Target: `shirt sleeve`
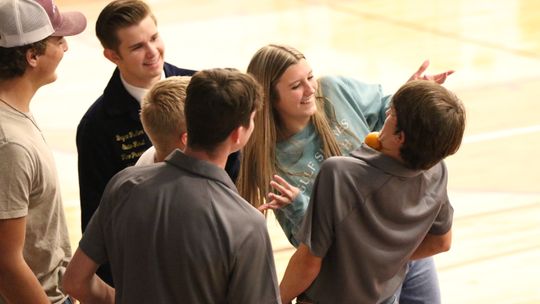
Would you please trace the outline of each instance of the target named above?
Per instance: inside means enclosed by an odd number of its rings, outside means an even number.
[[[448,232],[451,228],[453,220],[453,216],[454,210],[449,200],[446,189],[447,189],[447,183],[448,173],[446,165],[444,161],[441,161],[439,165],[441,169],[441,176],[439,181],[443,182],[440,187],[441,191],[442,191],[441,196],[441,207],[428,233],[436,235],[442,235]]]
[[[342,192],[340,186],[340,166],[347,166],[347,164],[340,164],[347,158],[343,157],[332,157],[324,162],[315,180],[313,191],[306,214],[298,232],[295,236],[298,241],[305,244],[313,254],[319,257],[324,257],[326,253],[334,241],[336,228],[339,224],[340,220],[348,213],[348,206],[343,203],[348,201],[342,197]]]
[[[448,232],[451,228],[453,220],[453,216],[454,210],[452,206],[449,201],[448,196],[445,196],[446,198],[431,228],[428,233],[436,235],[442,235]]]
[[[243,235],[238,243],[237,253],[234,259],[233,269],[230,278],[227,297],[227,303],[273,303],[280,303],[279,286],[277,282],[277,278],[271,244],[264,218],[249,221],[236,236]]]
[[[12,143],[0,144],[0,153],[1,157],[0,164],[0,193],[3,193],[0,197],[0,219],[20,218],[27,215],[29,206],[29,202],[34,173],[34,167],[33,162],[27,150],[18,144]]]
[[[327,77],[321,78],[321,84],[323,88],[324,95],[329,98],[332,104],[336,107],[345,109],[345,115],[349,111],[356,114],[368,131],[376,131],[381,129],[386,118],[386,110],[389,106],[391,99],[391,95],[386,95],[383,93],[382,86],[378,84],[368,84],[349,77]],[[335,110],[340,111],[340,109]]]

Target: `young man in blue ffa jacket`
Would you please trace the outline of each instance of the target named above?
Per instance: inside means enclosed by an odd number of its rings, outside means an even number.
[[[81,212],[81,224],[83,232],[98,206],[106,184],[114,174],[129,166],[134,165],[143,152],[153,145],[143,130],[139,115],[141,99],[151,86],[164,77],[193,75],[194,71],[180,68],[164,62],[164,43],[158,32],[156,19],[148,5],[141,0],[116,0],[108,4],[101,12],[96,23],[96,34],[104,49],[104,56],[117,66],[103,93],[88,110],[79,123],[76,140],[78,155],[78,165]],[[228,164],[228,172],[234,180],[238,169],[238,153],[230,156]],[[104,265],[97,273],[108,283],[113,284],[108,265]]]

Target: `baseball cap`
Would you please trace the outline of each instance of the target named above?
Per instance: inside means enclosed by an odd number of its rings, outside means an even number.
[[[0,46],[7,48],[21,46],[33,43],[41,40],[49,36],[71,36],[81,33],[86,27],[87,22],[85,16],[79,12],[70,12],[60,13],[57,7],[52,0],[0,0]]]

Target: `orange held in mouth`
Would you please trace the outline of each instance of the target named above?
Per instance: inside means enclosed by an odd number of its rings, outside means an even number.
[[[380,150],[382,148],[379,139],[379,132],[371,132],[365,137],[364,141],[367,145],[376,150]]]

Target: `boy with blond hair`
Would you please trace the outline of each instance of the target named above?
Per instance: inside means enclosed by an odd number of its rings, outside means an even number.
[[[170,153],[176,149],[184,150],[186,145],[187,138],[185,117],[184,114],[184,106],[186,94],[186,89],[191,78],[190,76],[174,76],[160,81],[153,86],[143,99],[141,107],[141,121],[144,129],[154,146],[144,152],[135,165],[145,165],[163,161]]]

